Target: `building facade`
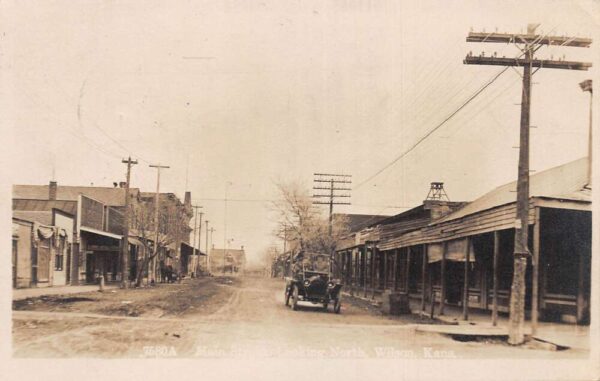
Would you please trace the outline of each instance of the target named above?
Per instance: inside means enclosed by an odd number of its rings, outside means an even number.
[[[211,273],[234,274],[240,274],[244,271],[246,263],[246,259],[244,247],[242,245],[241,249],[222,249],[212,248],[209,255],[210,271]]]
[[[91,283],[96,283],[101,275],[107,281],[120,281],[121,267],[120,255],[124,240],[123,229],[125,206],[125,193],[124,184],[107,187],[60,186],[53,181],[48,185],[14,185],[13,190],[13,217],[17,218],[14,231],[19,233],[16,242],[13,234],[13,274],[13,284],[19,287]],[[179,273],[181,250],[182,245],[189,245],[189,223],[191,216],[191,202],[182,203],[173,193],[161,193],[160,198],[158,257],[151,270],[159,280],[164,266],[171,266]],[[127,242],[129,246],[129,280],[135,280],[144,263],[144,255],[151,255],[156,239],[154,224],[154,194],[144,194],[133,187],[129,192],[130,232]],[[37,252],[34,245],[28,252],[21,231],[29,224],[35,224],[37,228],[31,227],[31,237],[35,238],[43,234],[40,229],[51,228],[65,233],[64,244],[58,238],[55,244],[60,250],[48,249],[64,254],[52,258],[55,267],[47,283],[37,275],[23,278],[23,266],[32,267],[31,274],[45,274],[47,237],[43,239]],[[149,269],[143,269],[146,277]],[[186,199],[192,197],[186,193]]]

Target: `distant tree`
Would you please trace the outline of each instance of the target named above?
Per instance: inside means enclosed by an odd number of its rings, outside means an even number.
[[[280,252],[275,245],[267,247],[261,254],[260,261],[263,269],[271,274],[271,276],[274,276],[274,270],[273,265],[274,266],[278,257],[281,253]]]

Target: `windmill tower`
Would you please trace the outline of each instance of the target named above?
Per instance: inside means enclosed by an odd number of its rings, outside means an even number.
[[[426,200],[446,201],[450,201],[444,189],[444,183],[442,182],[431,182],[429,192],[426,198]]]

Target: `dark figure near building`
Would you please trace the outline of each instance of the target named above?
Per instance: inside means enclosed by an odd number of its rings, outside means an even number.
[[[176,281],[177,275],[174,270],[171,264],[166,266],[161,267],[161,279],[163,282],[172,283]]]

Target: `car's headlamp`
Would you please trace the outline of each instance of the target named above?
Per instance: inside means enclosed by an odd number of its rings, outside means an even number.
[[[305,280],[304,283],[305,286],[309,286],[310,285],[310,281],[309,280]]]
[[[329,288],[332,288],[336,285],[332,282],[329,282],[328,285]]]

